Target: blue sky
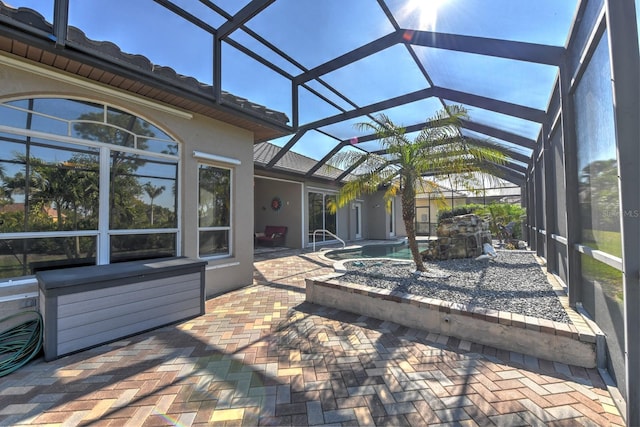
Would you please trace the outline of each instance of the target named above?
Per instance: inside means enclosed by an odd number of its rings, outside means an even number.
[[[122,0],[100,1],[71,0],[70,23],[81,28],[91,39],[112,41],[125,52],[146,55],[153,63],[172,67],[178,72],[211,84],[213,69],[212,41],[208,34],[149,0]],[[375,0],[278,0],[246,25],[306,67],[312,68],[393,31],[393,27]],[[578,0],[387,0],[389,7],[401,28],[431,30],[467,35],[564,46]],[[542,109],[546,106],[557,70],[553,67],[416,46],[415,52],[436,85]],[[422,89],[429,86],[404,46],[397,45],[363,60],[325,75],[323,79],[361,106]],[[291,85],[288,80],[225,44],[223,51],[223,90],[285,113],[292,118]],[[472,108],[470,114],[473,120],[498,127],[535,139],[539,125]],[[410,125],[425,119],[441,106],[437,100],[426,100],[393,109],[387,112],[396,123]],[[340,112],[302,88],[300,96],[300,115],[302,124]],[[336,140],[312,131],[294,146],[294,151],[319,159],[335,145]],[[236,31],[231,37],[244,43],[290,74],[297,75],[301,70],[277,58],[241,31]],[[173,1],[215,28],[225,20],[195,0]],[[9,0],[8,4],[34,8],[51,21],[54,0]],[[360,136],[352,124],[369,119],[362,117],[348,123],[333,125],[323,129],[342,139]],[[233,14],[246,4],[247,0],[215,0],[228,14]],[[346,110],[354,108],[315,81],[311,85]],[[283,145],[290,138],[284,138],[274,143]]]

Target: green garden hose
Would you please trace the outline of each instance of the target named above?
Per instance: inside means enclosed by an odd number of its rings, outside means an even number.
[[[25,311],[4,318],[0,320],[0,330],[3,323],[12,319],[22,316],[26,316],[31,317],[26,320],[0,333],[0,377],[10,374],[23,366],[36,356],[42,347],[43,333],[43,322],[42,317],[38,311]]]

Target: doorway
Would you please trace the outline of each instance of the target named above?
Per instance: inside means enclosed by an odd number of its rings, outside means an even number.
[[[335,235],[337,232],[337,218],[336,213],[332,211],[331,207],[336,204],[336,195],[318,191],[308,191],[308,242],[314,241],[314,231],[319,230],[325,230]],[[315,240],[320,242],[329,241],[333,241],[336,239],[331,234],[319,232],[321,233],[316,233]]]

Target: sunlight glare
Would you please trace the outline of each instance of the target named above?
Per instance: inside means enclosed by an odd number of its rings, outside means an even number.
[[[415,26],[413,29],[425,31],[436,31],[436,27],[438,18],[438,12],[449,0],[407,0],[406,4],[402,7],[400,14],[402,17],[410,19]]]

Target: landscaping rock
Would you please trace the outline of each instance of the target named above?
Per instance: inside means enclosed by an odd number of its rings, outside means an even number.
[[[428,248],[421,253],[424,260],[441,260],[477,257],[483,253],[483,243],[491,243],[491,234],[489,230],[489,224],[477,215],[473,214],[467,214],[441,220],[437,230],[438,239],[430,242]]]
[[[386,260],[361,260],[355,262],[346,262],[347,273],[338,280],[401,292],[490,309],[515,313],[565,323],[571,322],[557,295],[534,256],[531,252],[513,251],[500,251],[496,260],[486,261],[477,261],[473,259],[454,259],[443,261],[428,262],[426,266],[429,271],[425,274],[415,274],[415,264]]]

